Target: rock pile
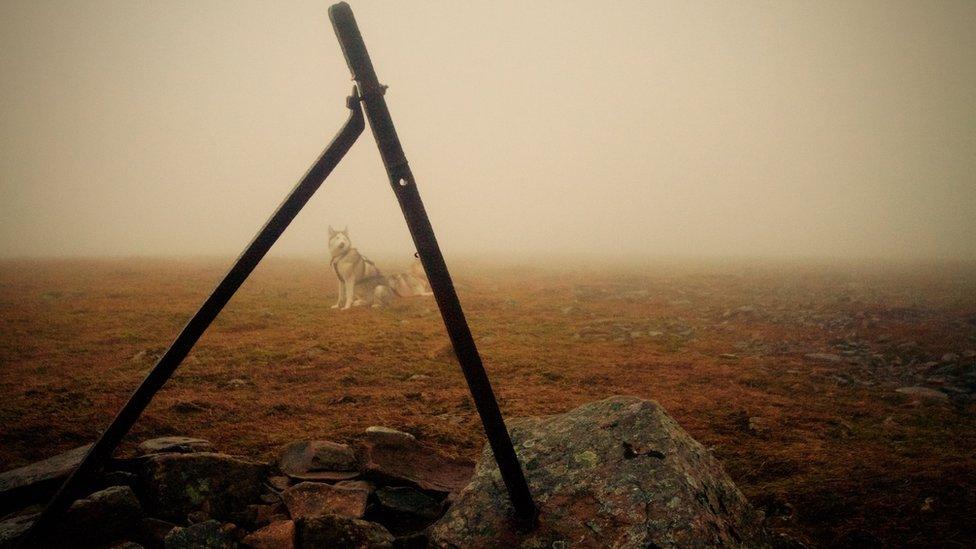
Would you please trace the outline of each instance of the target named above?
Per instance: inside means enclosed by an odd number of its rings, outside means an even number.
[[[420,443],[412,435],[379,426],[370,428],[351,446],[328,441],[298,441],[285,446],[275,462],[268,464],[220,453],[207,441],[177,437],[144,441],[135,457],[116,460],[87,497],[74,503],[55,532],[46,533],[45,546],[59,547],[281,549],[332,547],[422,548],[427,547],[562,547],[767,546],[761,515],[754,511],[714,458],[675,423],[656,403],[631,397],[613,397],[561,415],[511,421],[512,436],[540,511],[538,524],[531,530],[520,529],[512,520],[509,503],[491,453],[486,449],[476,470],[472,463],[451,459]],[[55,464],[78,462],[76,453],[0,475],[0,486],[30,504],[49,491]],[[10,513],[0,523],[0,549],[12,548],[34,520],[38,505]]]
[[[115,460],[87,497],[74,503],[57,530],[43,539],[46,547],[114,547],[162,549],[206,548],[426,547],[425,529],[443,514],[448,494],[462,489],[473,472],[473,463],[448,458],[417,441],[412,435],[386,428],[372,426],[355,446],[326,441],[299,441],[284,447],[275,463],[267,464],[216,452],[208,441],[183,437],[166,437],[141,443],[136,457]],[[40,463],[0,474],[0,491],[7,515],[0,523],[0,549],[13,548],[40,511],[39,505],[80,460],[87,448],[80,448]]]

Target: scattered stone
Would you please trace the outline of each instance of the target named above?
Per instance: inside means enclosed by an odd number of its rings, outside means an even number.
[[[226,534],[220,522],[213,520],[203,522],[184,527],[173,528],[164,540],[164,549],[232,549],[233,541]]]
[[[254,549],[291,549],[295,547],[295,523],[290,520],[283,520],[274,522],[256,531],[245,537],[242,541],[245,546]]]
[[[401,535],[416,532],[426,527],[440,516],[443,505],[437,500],[413,488],[407,487],[382,487],[375,492],[375,503],[370,505],[367,515],[367,519],[380,523],[395,535]]]
[[[154,454],[159,453],[183,453],[206,452],[214,452],[215,449],[212,443],[204,439],[181,436],[167,436],[146,440],[139,444],[138,449],[140,455]]]
[[[760,417],[750,417],[748,420],[748,429],[755,434],[761,434],[765,433],[769,431],[769,427],[764,419]]]
[[[828,353],[810,353],[805,355],[808,359],[826,362],[834,363],[838,363],[843,361],[842,357],[836,354]]]
[[[511,509],[498,469],[488,448],[483,453],[472,482],[460,492],[450,509],[429,531],[433,547],[489,546],[502,547],[637,547],[712,546],[759,547],[770,546],[761,525],[762,515],[754,510],[712,455],[671,419],[657,403],[632,397],[614,397],[582,406],[566,414],[541,418],[525,418],[510,422],[512,437],[525,469],[530,488],[539,507],[539,526],[531,532],[519,532],[509,520]],[[625,444],[655,451],[641,455],[626,452]]]
[[[955,353],[950,352],[943,355],[942,354],[941,361],[945,363],[954,363],[960,359],[959,355]]]
[[[905,387],[900,387],[896,389],[896,392],[915,397],[925,398],[946,401],[949,399],[948,395],[941,391],[925,387],[917,386],[909,386]]]
[[[371,441],[376,442],[403,440],[416,440],[414,435],[387,427],[379,426],[370,426],[365,430],[366,438]]]
[[[935,498],[931,497],[926,497],[923,502],[920,508],[920,512],[925,513],[930,513],[934,511]]]
[[[457,414],[448,412],[434,416],[436,419],[457,425],[461,424],[464,421],[464,417]]]
[[[727,360],[737,360],[740,358],[738,355],[731,353],[724,353],[719,355],[719,358]]]
[[[152,515],[181,523],[190,512],[203,510],[216,519],[233,521],[244,513],[249,504],[258,501],[266,471],[266,465],[223,454],[213,453],[192,453],[188,454],[161,454],[150,457],[143,466],[142,479]]]
[[[281,470],[291,478],[301,480],[319,480],[330,481],[351,479],[358,476],[356,453],[349,446],[329,441],[298,441],[289,444],[283,448],[278,464]]]
[[[297,521],[297,546],[302,549],[317,549],[329,547],[356,548],[392,548],[394,537],[381,525],[363,520],[333,515],[326,515],[320,517],[308,518]]]
[[[0,473],[0,516],[34,503],[46,502],[54,493],[68,474],[74,470],[88,452],[90,445],[86,445],[65,452],[44,460],[15,469]]]
[[[365,512],[369,491],[354,487],[338,487],[327,484],[312,482],[302,482],[282,492],[282,499],[287,508],[292,519],[309,518],[329,514],[335,514],[351,518],[362,518]]]
[[[417,381],[426,380],[430,378],[430,376],[423,374],[414,374],[414,375],[409,376],[408,381]]]
[[[226,382],[225,387],[231,389],[235,389],[244,387],[248,385],[248,381],[240,378],[234,378]]]
[[[418,487],[424,490],[445,493],[456,491],[465,485],[470,478],[473,471],[473,464],[467,461],[451,459],[420,443],[411,435],[388,429],[371,427],[367,432],[366,438],[361,445],[361,453],[364,473],[371,477],[379,480],[381,484],[404,484]]]
[[[826,377],[833,380],[840,385],[849,385],[851,382],[851,380],[845,377],[838,375],[830,375]]]
[[[206,411],[209,407],[201,403],[190,400],[188,401],[180,401],[171,406],[171,410],[177,413],[184,414],[194,413]]]

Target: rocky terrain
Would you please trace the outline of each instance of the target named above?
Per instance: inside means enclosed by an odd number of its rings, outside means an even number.
[[[220,549],[420,548],[501,547],[545,548],[562,546],[634,548],[687,546],[770,547],[761,512],[755,511],[710,453],[682,430],[656,403],[632,397],[612,397],[557,416],[513,420],[512,435],[539,511],[533,522],[516,520],[493,457],[487,449],[475,470],[470,462],[446,458],[405,432],[371,426],[354,446],[327,441],[298,441],[286,445],[270,465],[220,453],[206,440],[175,436],[143,441],[137,455],[114,459],[85,497],[75,502],[56,526],[37,535],[41,547],[194,549],[202,547]],[[0,474],[0,500],[10,513],[0,524],[0,549],[15,548],[36,515],[36,502],[43,502],[80,460],[77,450]]]
[[[90,495],[75,502],[56,528],[38,538],[43,547],[92,547],[190,549],[202,547],[224,549],[247,547],[255,549],[349,547],[427,547],[426,529],[446,509],[448,495],[464,486],[474,470],[470,462],[450,459],[419,443],[412,435],[385,427],[368,428],[355,446],[326,441],[298,441],[285,446],[271,464],[221,453],[207,440],[175,436],[147,440],[139,445],[137,454],[116,458],[90,489]],[[8,514],[0,524],[0,549],[13,548],[30,525],[41,505],[84,455],[77,450],[0,474],[0,500]]]
[[[976,501],[976,266],[970,264],[667,262],[605,264],[581,261],[548,264],[537,259],[522,265],[453,260],[449,266],[506,418],[559,414],[612,395],[631,395],[659,402],[685,431],[710,451],[774,533],[811,546],[976,545]],[[273,259],[261,265],[139,421],[122,452],[136,454],[140,440],[187,433],[213,442],[217,450],[263,464],[279,458],[281,448],[294,441],[329,441],[354,446],[369,426],[386,425],[408,433],[449,460],[475,461],[484,445],[479,423],[431,300],[404,300],[383,311],[330,311],[336,291],[326,261]],[[229,261],[108,259],[101,260],[5,261],[0,270],[0,470],[16,468],[89,443],[108,422],[184,322],[212,288]]]

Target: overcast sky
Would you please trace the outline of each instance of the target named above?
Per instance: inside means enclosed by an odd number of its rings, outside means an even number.
[[[441,244],[447,253],[709,255],[777,255],[976,258],[976,1],[659,2],[352,2],[404,145]],[[0,9],[0,256],[237,254],[342,124],[350,79],[322,2],[163,2],[140,0],[89,2],[2,0]],[[367,254],[412,253],[412,247],[371,136],[366,133],[277,245],[276,253],[324,255],[328,225],[349,226],[354,244]]]

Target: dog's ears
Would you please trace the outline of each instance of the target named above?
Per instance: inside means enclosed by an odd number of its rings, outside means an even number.
[[[328,226],[329,234],[330,238],[336,234],[336,232],[331,225]]]
[[[347,236],[348,236],[348,226],[345,226],[343,230],[341,232]]]

